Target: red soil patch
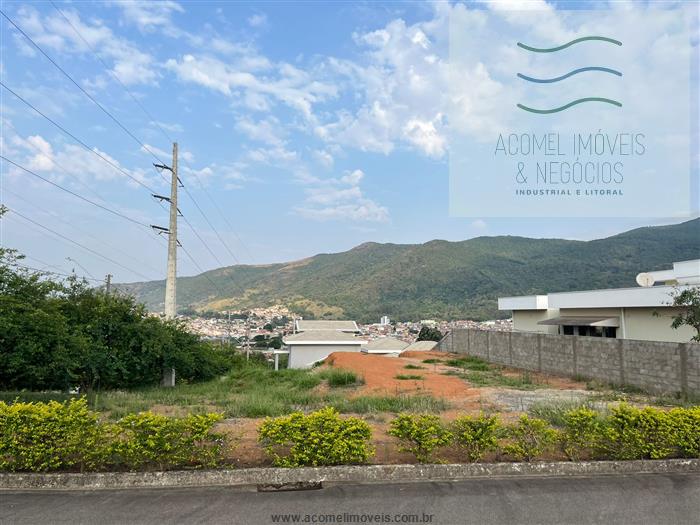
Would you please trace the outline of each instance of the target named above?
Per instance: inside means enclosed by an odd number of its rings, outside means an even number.
[[[441,375],[437,368],[423,363],[419,360],[401,357],[396,358],[378,355],[371,355],[359,353],[339,352],[332,354],[326,359],[326,363],[336,368],[351,370],[364,378],[365,385],[357,391],[362,395],[428,394],[438,397],[450,399],[461,399],[479,394],[462,380],[453,376]],[[400,375],[412,375],[421,376],[421,379],[411,379],[407,380],[395,379]],[[409,369],[403,368],[409,363],[418,366],[423,366],[425,369]]]
[[[445,352],[437,351],[412,351],[408,350],[410,351],[405,351],[400,354],[400,358],[416,358],[425,359],[434,358],[446,360],[458,357],[456,354],[449,354]]]

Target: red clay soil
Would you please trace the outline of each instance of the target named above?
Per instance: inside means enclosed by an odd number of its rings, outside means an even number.
[[[422,363],[421,359],[409,357],[390,357],[379,355],[371,355],[360,353],[339,352],[331,354],[325,362],[335,368],[350,370],[363,377],[365,385],[357,391],[359,395],[429,394],[438,397],[450,399],[468,397],[475,394],[475,389],[471,388],[462,380],[453,376],[442,375],[438,367]],[[408,379],[395,379],[400,375],[410,375],[421,376],[420,380]],[[421,366],[424,369],[405,369],[406,364]],[[410,352],[419,354],[421,358],[427,357],[430,352]]]

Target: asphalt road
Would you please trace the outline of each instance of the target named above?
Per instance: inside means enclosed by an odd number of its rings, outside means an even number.
[[[103,525],[120,524],[213,523],[263,525],[273,523],[294,523],[294,515],[298,515],[298,523],[430,523],[439,525],[468,524],[581,524],[700,524],[700,474],[666,475],[606,476],[567,478],[545,477],[532,478],[476,479],[469,481],[395,484],[337,485],[309,491],[259,493],[252,489],[218,487],[200,488],[103,490],[81,491],[0,491],[0,524],[86,523]]]

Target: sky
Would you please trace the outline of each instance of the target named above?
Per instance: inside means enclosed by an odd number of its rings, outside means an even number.
[[[483,199],[477,213],[450,210],[450,160],[455,122],[467,123],[468,130],[485,122],[484,109],[469,99],[501,87],[497,68],[487,58],[488,47],[473,39],[468,54],[475,63],[458,116],[454,112],[454,72],[450,70],[450,22],[457,12],[469,16],[482,14],[513,25],[513,14],[528,9],[552,28],[562,21],[562,9],[595,9],[620,13],[678,9],[677,3],[603,2],[335,2],[43,2],[2,2],[2,11],[11,20],[0,18],[0,74],[3,84],[45,115],[39,115],[6,88],[0,88],[1,140],[0,199],[11,210],[0,222],[1,245],[24,252],[28,266],[100,279],[109,272],[117,283],[164,278],[167,243],[149,225],[167,227],[167,211],[150,193],[169,194],[168,172],[158,173],[152,163],[171,164],[172,141],[179,143],[179,176],[184,186],[179,192],[179,275],[190,275],[229,264],[261,264],[294,260],[322,253],[345,251],[364,242],[419,243],[435,239],[462,240],[486,234],[589,239],[604,237],[636,227],[679,222],[693,215],[642,213],[633,218],[602,218],[592,214],[577,218],[510,216],[489,213]],[[552,44],[560,34],[550,31],[540,38]]]

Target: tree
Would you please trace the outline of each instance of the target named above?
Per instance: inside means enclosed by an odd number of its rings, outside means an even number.
[[[673,319],[671,324],[672,328],[676,329],[682,326],[689,326],[695,330],[697,334],[692,337],[692,341],[700,342],[700,287],[695,287],[682,290],[677,290],[670,305],[671,306],[680,308],[681,310]]]
[[[437,328],[423,325],[418,335],[417,341],[440,341],[444,335]]]
[[[158,384],[164,367],[175,367],[181,379],[192,381],[208,379],[230,368],[232,353],[230,347],[220,348],[202,341],[177,321],[165,321],[148,314],[144,305],[125,295],[107,294],[102,290],[89,287],[86,281],[73,277],[60,282],[48,279],[42,274],[23,269],[16,264],[22,257],[12,250],[0,248],[0,389],[63,390],[77,386],[87,390],[98,388],[124,388]]]

